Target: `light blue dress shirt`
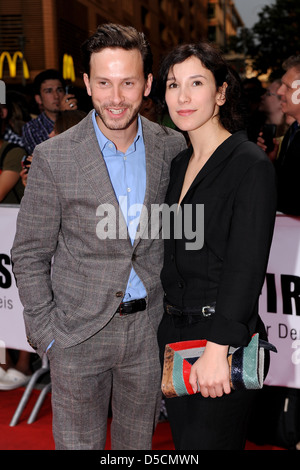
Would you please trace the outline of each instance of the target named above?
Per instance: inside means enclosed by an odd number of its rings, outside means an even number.
[[[125,220],[127,225],[128,231],[132,245],[134,242],[137,228],[139,221],[141,209],[144,201],[146,186],[146,168],[145,149],[142,130],[141,118],[138,116],[138,130],[135,139],[125,153],[117,150],[113,142],[107,139],[98,127],[96,119],[96,112],[94,111],[92,117],[96,135],[115,193]],[[128,281],[126,290],[123,301],[145,298],[147,294],[145,287],[133,268],[132,269]]]

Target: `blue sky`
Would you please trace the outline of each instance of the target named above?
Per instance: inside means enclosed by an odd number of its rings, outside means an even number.
[[[235,5],[244,23],[247,28],[251,28],[258,20],[258,14],[262,9],[266,5],[271,5],[277,2],[274,0],[234,0]]]

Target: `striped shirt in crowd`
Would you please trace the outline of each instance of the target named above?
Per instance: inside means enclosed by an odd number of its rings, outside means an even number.
[[[22,134],[22,138],[24,146],[29,155],[32,155],[35,146],[49,138],[49,134],[53,131],[54,123],[43,111],[40,115],[28,122],[23,126]]]

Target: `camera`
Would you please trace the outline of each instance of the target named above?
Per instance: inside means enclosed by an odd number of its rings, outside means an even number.
[[[73,86],[71,85],[66,85],[65,90],[66,95],[70,94],[74,94],[75,91]]]

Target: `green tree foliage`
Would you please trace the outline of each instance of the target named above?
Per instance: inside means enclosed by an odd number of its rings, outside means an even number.
[[[252,29],[243,29],[232,43],[230,47],[239,52],[243,52],[254,60],[253,67],[260,74],[264,74],[271,68],[273,77],[282,75],[282,62],[291,55],[300,54],[300,0],[278,0],[272,5],[268,6],[264,6],[259,14],[259,21],[254,25]]]

